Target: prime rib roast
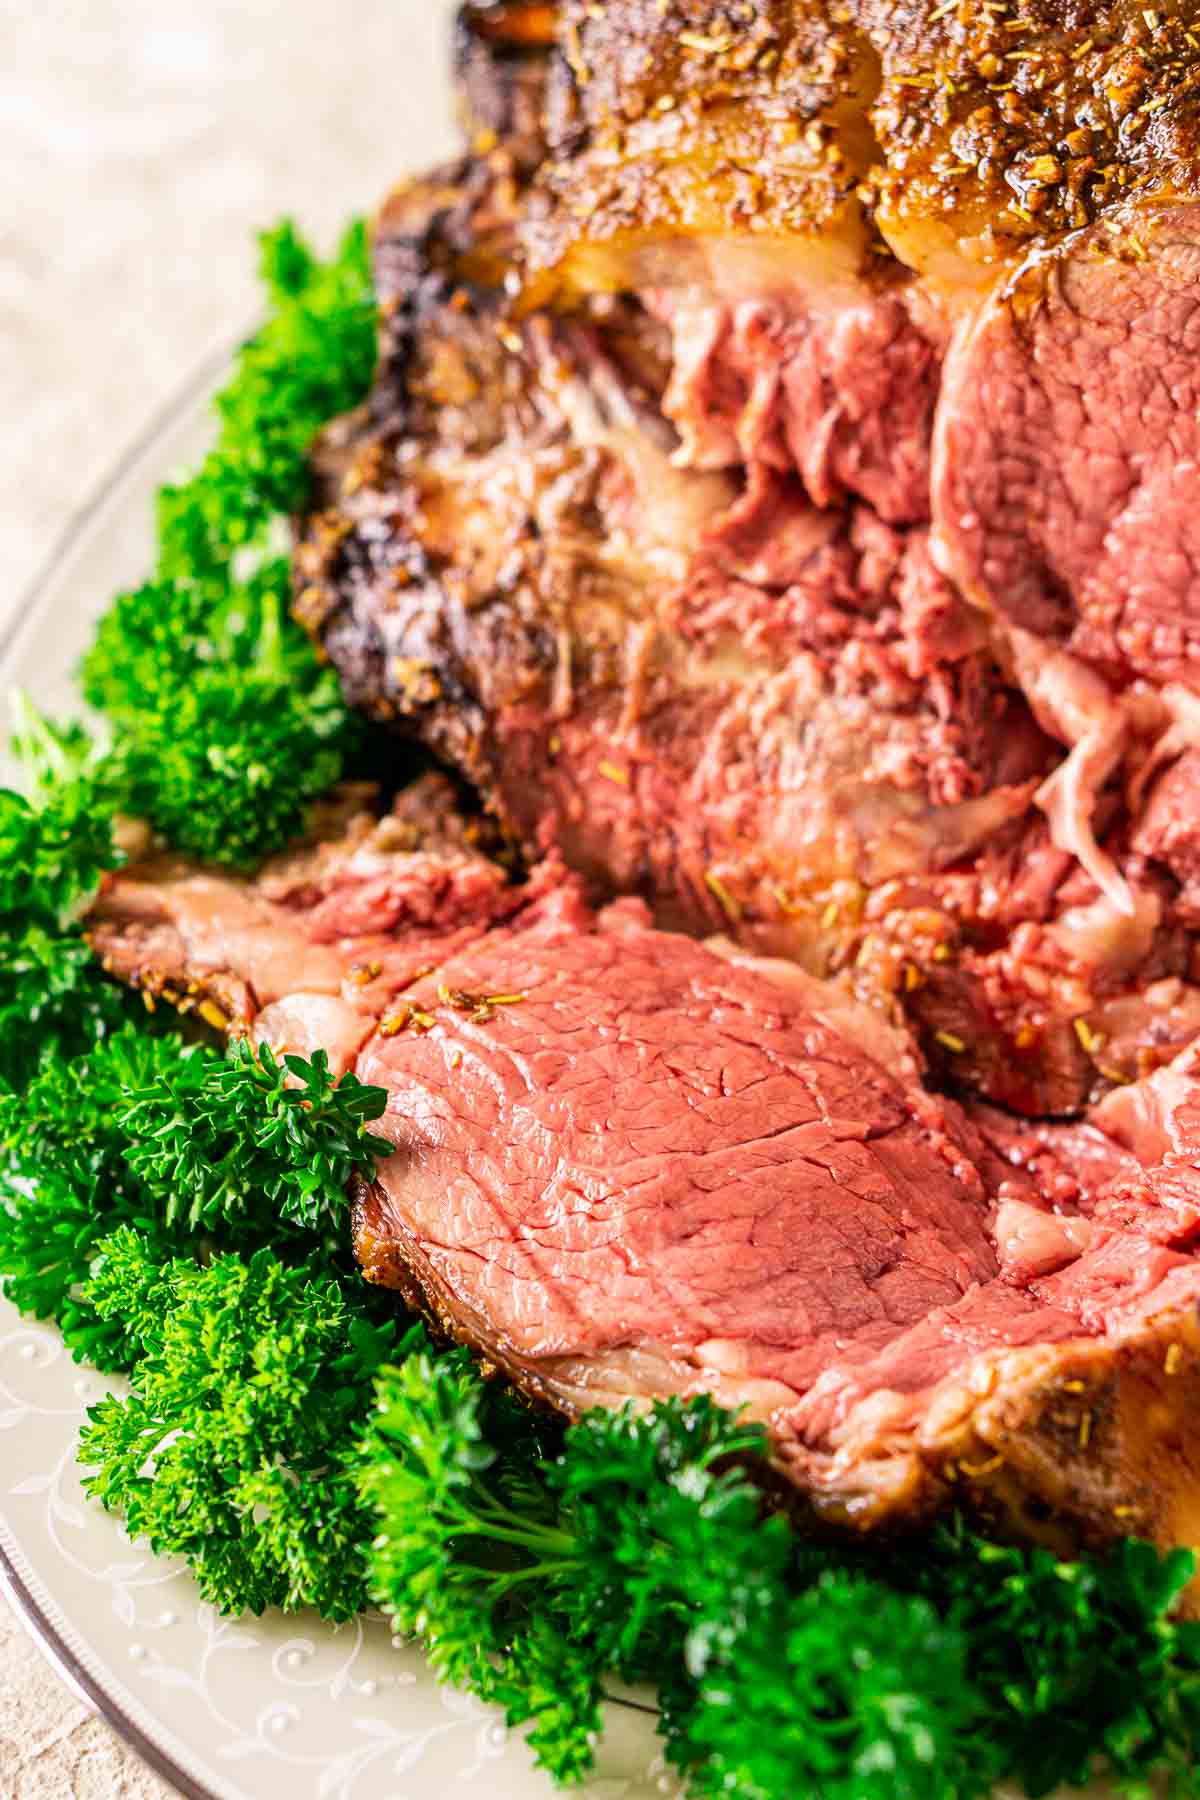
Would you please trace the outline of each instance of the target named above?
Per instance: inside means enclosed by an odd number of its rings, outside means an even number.
[[[315,826],[313,840],[241,883],[153,855],[107,882],[90,929],[115,974],[279,1048],[315,1049],[387,1090],[392,1155],[354,1199],[360,1261],[528,1391],[562,1409],[706,1389],[770,1422],[778,1475],[814,1520],[851,1528],[916,1521],[955,1504],[1066,1546],[1138,1531],[1163,1543],[1200,1542],[1200,865],[1200,221],[1195,197],[1200,7],[918,0],[474,0],[460,18],[456,60],[469,152],[388,198],[375,230],[382,354],[371,398],[315,446],[313,506],[297,524],[296,610],[365,712],[450,766],[486,809],[469,823],[438,776],[404,793],[382,821],[350,797]]]
[[[912,1046],[875,1011],[786,961],[658,929],[635,897],[592,908],[580,878],[551,856],[518,883],[482,853],[438,775],[413,786],[381,821],[350,794],[315,838],[243,882],[153,854],[108,879],[90,919],[91,940],[108,969],[145,992],[286,1053],[328,1049],[333,1066],[388,1090],[381,1129],[397,1148],[354,1197],[356,1249],[369,1278],[394,1288],[527,1391],[572,1415],[589,1406],[706,1390],[770,1423],[777,1475],[812,1522],[846,1530],[923,1520],[944,1506],[966,1505],[1013,1529],[1071,1545],[1138,1530],[1163,1542],[1196,1541],[1200,1471],[1192,1413],[1200,1401],[1200,1176],[1186,1147],[1200,1115],[1200,1094],[1184,1063],[1125,1088],[1077,1125],[1035,1128],[983,1107],[979,1119],[921,1085]]]

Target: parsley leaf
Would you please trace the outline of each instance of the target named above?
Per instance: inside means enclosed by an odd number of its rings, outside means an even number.
[[[0,1088],[20,1088],[52,1055],[69,1057],[90,1047],[131,1015],[129,998],[102,980],[76,925],[104,876],[123,860],[115,844],[111,814],[98,788],[90,744],[82,730],[53,728],[20,700],[15,748],[27,768],[31,798],[0,788]]]
[[[148,1540],[153,1551],[186,1557],[205,1598],[225,1613],[311,1606],[330,1619],[348,1619],[366,1604],[366,1563],[372,1523],[357,1493],[354,1471],[364,1395],[379,1364],[401,1347],[402,1324],[373,1310],[363,1283],[337,1277],[320,1254],[291,1267],[266,1248],[248,1257],[220,1253],[206,1263],[178,1259],[163,1265],[154,1246],[133,1230],[121,1229],[101,1245],[86,1296],[102,1319],[122,1322],[140,1341],[136,1386],[125,1400],[111,1395],[91,1410],[80,1440],[80,1460],[94,1470],[84,1485],[108,1510],[122,1513],[131,1536]]]
[[[920,1555],[880,1571],[886,1579],[918,1587],[968,1643],[971,1675],[980,1696],[979,1737],[993,1745],[994,1760],[1036,1800],[1063,1785],[1083,1786],[1099,1768],[1133,1796],[1160,1792],[1155,1777],[1168,1772],[1179,1795],[1197,1792],[1195,1745],[1200,1741],[1200,1623],[1171,1617],[1195,1569],[1195,1557],[1185,1550],[1162,1556],[1151,1545],[1127,1539],[1107,1555],[1068,1561],[1043,1549],[992,1544],[961,1528],[940,1531]]]
[[[590,1767],[606,1677],[667,1679],[671,1754],[694,1774],[694,1792],[772,1797],[796,1794],[946,1796],[948,1773],[964,1768],[959,1738],[976,1711],[960,1638],[924,1601],[885,1595],[862,1580],[833,1576],[796,1597],[789,1588],[792,1536],[782,1518],[762,1519],[762,1495],[733,1459],[763,1453],[766,1435],[724,1413],[709,1399],[664,1402],[643,1416],[631,1410],[591,1412],[567,1432],[562,1454],[542,1464],[540,1489],[513,1505],[505,1489],[514,1454],[528,1468],[529,1442],[493,1449],[485,1428],[492,1402],[462,1354],[435,1360],[421,1354],[383,1373],[360,1483],[381,1514],[372,1556],[373,1589],[399,1630],[420,1635],[437,1672],[504,1706],[512,1724],[532,1723],[530,1739],[542,1764],[560,1779],[580,1779]]]
[[[127,1088],[144,1086],[158,1069],[182,1070],[209,1053],[187,1049],[178,1038],[158,1038],[127,1026],[74,1062],[51,1057],[19,1092],[0,1093],[0,1274],[8,1298],[24,1312],[57,1322],[72,1353],[104,1369],[127,1369],[137,1352],[119,1318],[102,1319],[83,1293],[99,1241],[120,1224],[134,1226],[166,1256],[179,1247],[179,1238],[164,1231],[161,1203],[134,1178],[125,1159],[127,1139],[120,1122],[120,1108]]]
[[[129,1368],[140,1353],[114,1308],[101,1316],[84,1292],[98,1244],[120,1226],[134,1226],[164,1259],[213,1236],[222,1244],[255,1248],[270,1241],[303,1254],[322,1242],[334,1254],[343,1253],[347,1182],[355,1168],[367,1173],[393,1146],[364,1129],[382,1110],[387,1095],[348,1076],[335,1084],[323,1052],[310,1063],[291,1056],[280,1066],[265,1047],[257,1056],[243,1042],[224,1055],[206,1046],[127,1027],[72,1062],[52,1057],[21,1092],[0,1093],[0,1274],[10,1299],[23,1310],[58,1322],[73,1353],[108,1369]]]
[[[495,1427],[496,1400],[462,1352],[435,1359],[422,1351],[381,1375],[359,1483],[380,1517],[371,1557],[372,1589],[400,1630],[420,1635],[438,1672],[504,1707],[512,1724],[528,1723],[540,1763],[564,1781],[588,1772],[606,1678],[657,1682],[667,1751],[697,1796],[776,1800],[813,1793],[843,1800],[974,1800],[1003,1778],[1024,1780],[1033,1795],[1109,1772],[1145,1796],[1152,1771],[1171,1775],[1174,1793],[1194,1795],[1200,1627],[1167,1618],[1194,1561],[1131,1542],[1110,1558],[1065,1564],[1036,1549],[1000,1548],[961,1530],[884,1554],[801,1543],[781,1517],[763,1517],[763,1496],[739,1465],[763,1453],[765,1438],[704,1399],[660,1404],[647,1413],[595,1411],[567,1430],[560,1451],[537,1455],[535,1425]]]
[[[385,1089],[363,1086],[352,1073],[334,1082],[325,1052],[318,1051],[311,1062],[289,1055],[280,1064],[266,1045],[254,1052],[245,1041],[234,1041],[225,1060],[218,1057],[157,1069],[150,1083],[127,1091],[117,1107],[117,1122],[126,1139],[125,1161],[146,1188],[161,1196],[166,1224],[236,1227],[244,1219],[269,1219],[273,1225],[296,1224],[312,1232],[344,1216],[346,1186],[354,1170],[370,1175],[376,1158],[393,1154],[391,1141],[367,1133],[365,1123],[381,1116],[388,1100]]]
[[[424,1637],[432,1666],[444,1678],[494,1700],[511,1673],[500,1661],[514,1621],[521,1616],[512,1599],[532,1569],[546,1575],[572,1548],[571,1538],[557,1529],[554,1500],[542,1483],[526,1485],[518,1507],[505,1489],[505,1473],[514,1466],[527,1472],[536,1438],[510,1418],[505,1461],[486,1433],[494,1403],[465,1350],[438,1357],[423,1349],[384,1373],[364,1457],[361,1492],[379,1509],[382,1523],[373,1554],[374,1585],[400,1632]]]
[[[691,1792],[710,1797],[736,1794],[746,1800],[779,1800],[784,1795],[819,1792],[823,1800],[931,1800],[988,1793],[991,1786],[985,1754],[971,1741],[977,1708],[962,1634],[942,1623],[931,1606],[842,1571],[830,1570],[808,1589],[747,1616],[738,1635],[703,1672],[692,1706],[677,1724],[670,1744],[673,1759],[691,1770]]]

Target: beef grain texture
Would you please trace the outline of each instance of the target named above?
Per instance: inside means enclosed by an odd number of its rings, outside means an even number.
[[[815,1521],[854,1531],[912,1522],[963,1504],[1051,1541],[1100,1543],[1134,1529],[1165,1543],[1194,1540],[1200,1386],[1197,1171],[1174,1147],[1198,1106],[1190,1068],[1125,1093],[1108,1154],[1092,1156],[1093,1184],[1051,1212],[1036,1156],[985,1121],[993,1144],[954,1107],[923,1092],[876,1017],[786,966],[654,930],[637,901],[590,911],[575,879],[551,861],[516,888],[476,851],[436,783],[411,792],[381,824],[362,813],[330,824],[324,838],[241,883],[159,857],[108,878],[89,920],[90,937],[109,970],[157,998],[221,1008],[230,1026],[281,1052],[330,1048],[334,1065],[388,1090],[383,1129],[397,1149],[356,1197],[356,1246],[368,1277],[399,1290],[532,1393],[572,1416],[588,1406],[707,1391],[769,1423],[777,1470]]]
[[[1193,206],[1142,202],[1105,219],[984,308],[951,359],[938,431],[936,503],[944,561],[961,587],[1028,631],[1066,646],[1093,663],[1157,683],[1180,682],[1200,689],[1200,510],[1195,506],[1200,409],[1200,212]]]

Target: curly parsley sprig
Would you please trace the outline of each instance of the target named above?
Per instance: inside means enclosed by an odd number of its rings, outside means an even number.
[[[345,1256],[346,1187],[355,1169],[367,1173],[394,1147],[365,1129],[384,1109],[387,1094],[348,1075],[334,1082],[324,1053],[277,1062],[268,1051],[235,1044],[228,1055],[170,1034],[157,1037],[127,1026],[71,1062],[53,1057],[21,1092],[0,1093],[0,1275],[10,1298],[23,1310],[58,1322],[73,1353],[111,1370],[130,1368],[140,1355],[114,1308],[101,1314],[86,1295],[98,1244],[120,1226],[134,1227],[162,1260],[210,1241],[229,1247],[276,1245],[297,1256],[323,1246],[331,1257]]]
[[[26,772],[28,795],[0,788],[0,1090],[18,1090],[52,1059],[77,1055],[119,1027],[132,1011],[128,997],[102,980],[78,928],[79,919],[106,874],[124,861],[115,841],[113,819],[97,781],[90,741],[81,729],[52,727],[18,696],[14,749]]]
[[[698,1797],[785,1800],[803,1793],[848,1800],[973,1800],[1004,1778],[1023,1780],[1031,1796],[1107,1773],[1147,1800],[1162,1776],[1179,1796],[1200,1792],[1193,1747],[1200,1732],[1200,1627],[1171,1616],[1195,1560],[1130,1542],[1108,1557],[1065,1563],[1044,1551],[994,1546],[963,1529],[877,1555],[801,1543],[780,1517],[763,1519],[762,1494],[740,1465],[763,1455],[765,1437],[705,1400],[661,1403],[647,1413],[595,1411],[567,1431],[559,1452],[540,1456],[531,1417],[504,1411],[463,1352],[435,1358],[420,1350],[381,1374],[359,1482],[380,1516],[370,1564],[373,1589],[400,1629],[420,1635],[438,1672],[504,1707],[512,1724],[529,1724],[538,1760],[561,1780],[580,1779],[590,1767],[601,1698],[610,1677],[657,1683],[667,1752]]]
[[[765,1454],[765,1432],[737,1420],[707,1399],[661,1402],[650,1414],[596,1410],[567,1432],[561,1454],[542,1463],[531,1492],[531,1444],[487,1429],[493,1405],[468,1358],[415,1356],[382,1375],[360,1483],[382,1519],[372,1552],[373,1588],[399,1630],[420,1635],[437,1672],[504,1706],[512,1725],[527,1724],[539,1760],[560,1780],[581,1779],[592,1764],[606,1680],[652,1680],[666,1685],[664,1722],[673,1759],[691,1772],[696,1793],[780,1796],[816,1792],[860,1800],[901,1793],[941,1800],[963,1772],[959,1739],[974,1705],[959,1643],[924,1602],[897,1601],[883,1610],[861,1579],[831,1573],[814,1598],[790,1590],[793,1537],[782,1517],[763,1519],[762,1494],[738,1464]]]
[[[126,1400],[111,1396],[92,1408],[79,1445],[82,1463],[95,1469],[84,1484],[107,1509],[121,1513],[131,1534],[146,1538],[154,1550],[186,1557],[205,1597],[227,1612],[313,1606],[329,1619],[348,1619],[366,1605],[366,1566],[372,1523],[357,1491],[354,1468],[364,1395],[381,1361],[402,1348],[403,1324],[378,1308],[373,1318],[360,1282],[339,1278],[320,1254],[290,1267],[271,1251],[163,1263],[147,1240],[125,1228],[101,1244],[87,1295],[100,1316],[135,1334],[139,1345],[137,1386]]]
[[[219,440],[191,480],[162,489],[158,503],[159,554],[153,581],[119,598],[101,622],[82,669],[85,698],[111,722],[114,743],[104,773],[113,805],[149,821],[179,850],[232,867],[249,867],[296,835],[310,805],[338,779],[358,731],[335,682],[289,614],[290,570],[281,548],[288,514],[305,505],[311,479],[308,453],[317,430],[366,396],[375,365],[375,313],[365,229],[353,225],[328,263],[316,259],[288,222],[260,240],[270,316],[239,357],[234,376],[217,401]]]
[[[466,1351],[434,1352],[421,1327],[407,1329],[356,1280],[335,1275],[320,1256],[289,1264],[271,1249],[166,1264],[139,1233],[123,1229],[101,1245],[86,1299],[138,1342],[133,1393],[95,1408],[82,1445],[91,1491],[157,1548],[187,1557],[208,1599],[227,1612],[309,1604],[338,1619],[374,1596],[400,1630],[420,1637],[438,1673],[500,1706],[557,1780],[575,1782],[589,1773],[611,1679],[655,1682],[666,1753],[699,1799],[787,1800],[808,1792],[840,1800],[981,1800],[1000,1779],[1020,1779],[1033,1796],[1104,1774],[1145,1800],[1165,1781],[1177,1798],[1198,1793],[1193,1748],[1200,1725],[1200,1627],[1172,1616],[1195,1560],[1128,1543],[1108,1557],[1065,1563],[1041,1550],[996,1547],[962,1529],[879,1554],[802,1543],[782,1518],[767,1516],[750,1466],[765,1452],[765,1436],[705,1399],[590,1413],[565,1431],[483,1378]],[[363,1434],[363,1399],[374,1379],[377,1405]]]
[[[102,1320],[82,1294],[97,1241],[120,1224],[134,1225],[168,1253],[209,1232],[229,1245],[261,1241],[265,1229],[324,1242],[343,1207],[346,1178],[390,1147],[364,1131],[385,1097],[331,1078],[324,1058],[280,1066],[237,1048],[229,1060],[166,1037],[153,1044],[126,1029],[139,1010],[126,992],[103,979],[77,926],[104,875],[120,866],[116,815],[143,817],[186,852],[247,866],[294,835],[311,801],[337,778],[354,731],[333,679],[288,616],[289,569],[278,543],[284,514],[307,497],[309,444],[318,428],[365,393],[374,365],[375,313],[364,228],[353,226],[330,261],[319,262],[287,223],[261,240],[270,313],[219,399],[220,439],[195,476],[159,496],[159,564],[152,583],[116,601],[84,662],[86,695],[109,719],[111,745],[77,725],[55,726],[19,700],[14,745],[25,768],[28,797],[0,792],[0,1276],[18,1305],[60,1322],[75,1354],[120,1367],[132,1352],[113,1319]]]
[[[392,1155],[393,1143],[366,1131],[366,1123],[384,1114],[387,1090],[364,1086],[352,1073],[334,1081],[325,1051],[317,1051],[311,1062],[291,1054],[279,1062],[265,1044],[254,1051],[243,1041],[233,1042],[227,1056],[185,1061],[156,1071],[147,1085],[127,1090],[117,1108],[117,1123],[126,1140],[125,1159],[137,1180],[160,1197],[166,1223],[231,1231],[244,1221],[269,1221],[277,1228],[295,1224],[313,1233],[342,1220],[347,1184],[353,1171],[371,1174],[376,1158]]]

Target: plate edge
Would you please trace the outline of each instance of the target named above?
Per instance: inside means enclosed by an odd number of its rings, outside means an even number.
[[[186,1773],[136,1723],[75,1654],[30,1591],[14,1565],[0,1529],[0,1589],[22,1627],[70,1691],[132,1747],[144,1762],[185,1800],[221,1800],[219,1796]]]
[[[119,495],[157,443],[191,403],[201,398],[253,330],[253,326],[206,354],[157,408],[79,507],[65,521],[44,561],[24,588],[0,634],[0,666],[5,665],[44,593],[96,518]],[[6,1544],[4,1528],[0,1522],[0,1591],[22,1628],[71,1693],[128,1743],[147,1766],[186,1800],[222,1800],[220,1796],[190,1775],[135,1721],[74,1652],[21,1577]]]
[[[22,588],[0,632],[0,664],[7,663],[26,624],[44,594],[96,518],[123,489],[158,442],[193,402],[197,402],[229,365],[239,349],[254,333],[258,325],[251,324],[243,332],[208,351],[179,385],[163,399],[81,503],[64,519],[43,561]]]

